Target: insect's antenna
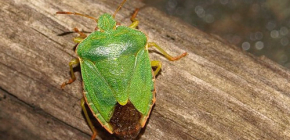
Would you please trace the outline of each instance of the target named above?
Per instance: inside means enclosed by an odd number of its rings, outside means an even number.
[[[81,16],[89,18],[95,20],[97,23],[98,19],[95,18],[90,16],[78,13],[74,12],[68,12],[58,11],[60,12],[56,12],[56,14],[68,14]]]
[[[116,10],[113,15],[113,18],[115,18],[116,14],[121,8],[126,1],[127,0],[123,0],[123,1]]]

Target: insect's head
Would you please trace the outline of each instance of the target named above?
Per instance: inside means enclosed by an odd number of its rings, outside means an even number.
[[[98,24],[97,24],[99,29],[102,31],[106,31],[114,29],[116,26],[116,22],[112,15],[106,14],[106,13],[102,15],[101,15],[98,20]]]
[[[123,0],[123,1],[116,10],[113,15],[106,14],[106,13],[100,16],[97,22],[98,22],[98,28],[102,31],[106,31],[110,30],[115,29],[116,25],[115,16],[117,13],[121,8],[126,1],[127,0]]]

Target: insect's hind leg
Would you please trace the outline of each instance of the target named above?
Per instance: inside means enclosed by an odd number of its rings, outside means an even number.
[[[91,123],[91,119],[89,117],[87,110],[85,106],[85,101],[83,97],[81,101],[81,106],[85,116],[87,122],[89,126],[93,133],[92,138],[91,136],[91,140],[94,140],[97,135],[97,132],[92,122]]]
[[[64,87],[65,86],[67,86],[65,85],[70,84],[75,81],[76,78],[73,70],[73,65],[75,65],[79,64],[79,59],[74,59],[70,61],[69,64],[71,75],[71,80],[70,78],[68,82],[64,82],[61,86],[62,90]]]
[[[185,52],[182,54],[178,56],[174,57],[170,55],[159,46],[155,43],[153,42],[149,42],[148,45],[148,47],[152,47],[153,46],[159,50],[167,59],[171,61],[175,61],[187,55],[187,52]]]
[[[131,18],[132,24],[128,27],[132,28],[136,28],[138,26],[139,22],[140,21],[136,19],[137,14],[139,10],[140,9],[136,8]]]
[[[159,72],[162,66],[162,63],[159,61],[151,61],[151,67],[156,67],[155,71],[154,72],[154,76],[156,76]]]

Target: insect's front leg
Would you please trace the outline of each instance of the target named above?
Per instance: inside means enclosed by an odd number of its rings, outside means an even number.
[[[178,56],[174,57],[170,55],[159,46],[157,44],[153,42],[149,42],[148,45],[148,47],[152,47],[153,46],[159,50],[168,60],[173,61],[177,60],[187,55],[187,52],[185,52],[182,54]]]
[[[79,34],[79,36],[74,38],[73,40],[75,43],[79,43],[83,41],[87,36],[87,35],[80,31],[76,28],[74,28],[74,31]]]
[[[136,28],[138,26],[139,22],[140,21],[136,19],[137,14],[139,10],[140,9],[136,8],[131,18],[132,24],[128,27],[132,28]]]
[[[79,64],[79,59],[74,59],[70,61],[69,64],[71,75],[71,80],[70,78],[68,82],[64,82],[61,86],[62,90],[63,89],[65,85],[69,84],[75,81],[76,78],[73,70],[73,65]]]
[[[159,61],[151,61],[151,67],[156,67],[155,71],[154,72],[154,76],[156,76],[159,72],[162,66],[162,63]]]

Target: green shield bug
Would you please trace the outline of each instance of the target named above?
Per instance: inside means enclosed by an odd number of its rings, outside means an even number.
[[[87,35],[75,28],[75,31],[80,35],[73,40],[78,44],[76,51],[78,58],[73,60],[69,63],[71,75],[71,79],[67,82],[63,83],[61,87],[71,83],[76,80],[73,69],[73,65],[80,64],[81,70],[81,74],[83,81],[83,97],[81,104],[86,119],[93,133],[92,139],[96,138],[97,133],[88,115],[85,105],[86,103],[92,113],[98,121],[109,133],[117,135],[120,139],[135,139],[138,135],[141,129],[145,125],[155,101],[155,88],[154,84],[155,76],[161,70],[161,62],[157,61],[150,61],[149,57],[148,48],[154,46],[169,60],[173,61],[185,56],[186,52],[176,57],[172,57],[156,44],[152,42],[147,42],[147,38],[144,33],[136,29],[139,22],[136,18],[138,11],[137,8],[131,18],[132,24],[128,27],[117,24],[114,18],[116,14],[127,0],[123,0],[113,15],[105,14],[101,15],[98,19],[84,14],[69,12],[57,12],[57,14],[69,14],[83,16],[94,20],[98,23],[96,30],[87,36]],[[152,67],[156,67],[155,71],[152,70]]]

